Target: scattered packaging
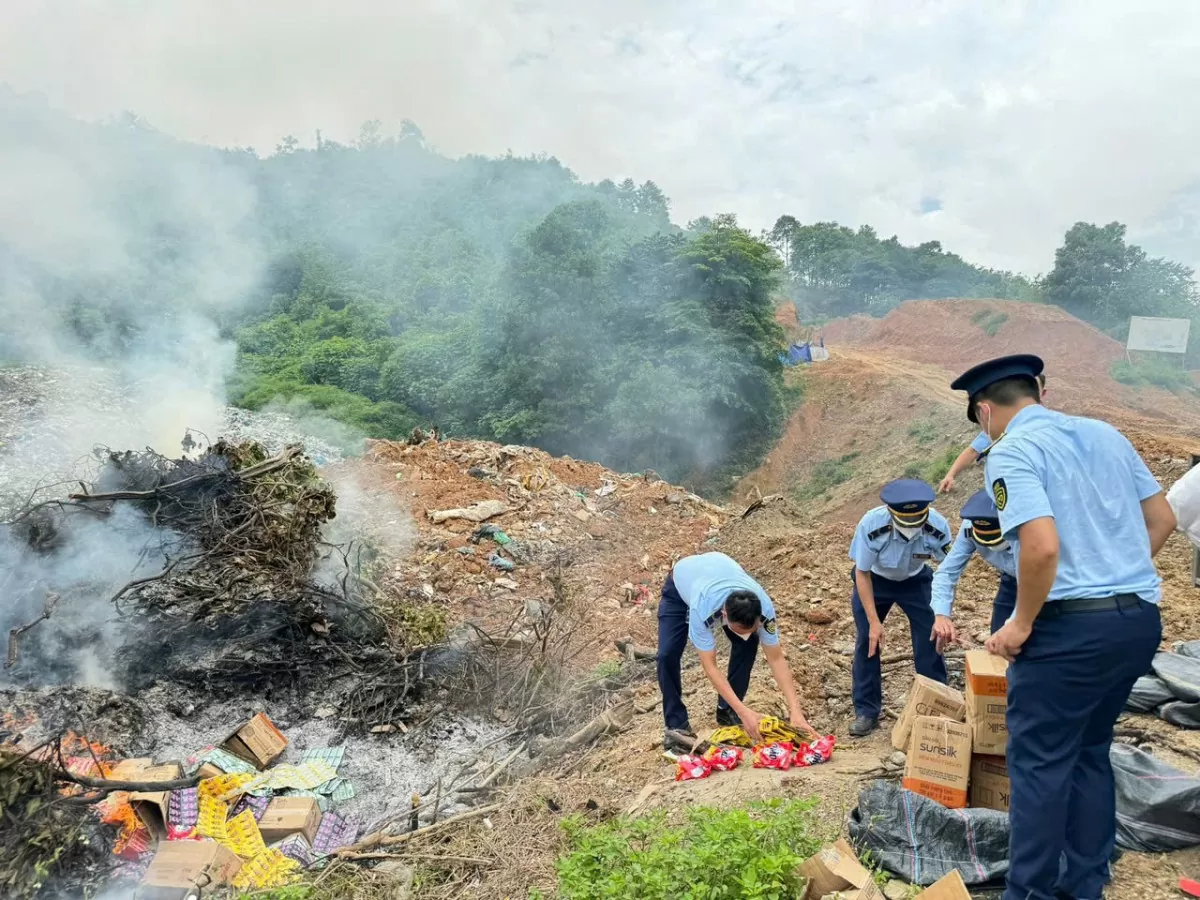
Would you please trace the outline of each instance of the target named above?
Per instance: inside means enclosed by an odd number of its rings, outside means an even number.
[[[713,770],[720,771],[729,771],[737,767],[741,761],[744,751],[741,747],[716,746],[709,749],[705,754],[705,758]]]
[[[216,777],[225,773],[222,769],[210,762],[203,762],[197,770],[197,774],[201,780]]]
[[[956,722],[965,722],[966,702],[962,692],[927,677],[916,675],[910,689],[905,707],[892,732],[892,744],[894,749],[907,752],[914,721],[919,716],[937,716]]]
[[[982,754],[1001,755],[1006,754],[1007,730],[1006,722],[1007,700],[1007,674],[1008,662],[1000,657],[978,649],[965,653],[966,687],[966,720],[972,732],[975,751]]]
[[[198,886],[203,889],[232,883],[242,866],[241,860],[229,850],[214,842],[178,841],[160,842],[158,849],[143,878],[143,886],[152,890],[143,890],[140,896],[157,900],[174,900],[185,897],[191,889]]]
[[[902,784],[905,789],[921,794],[949,808],[961,808],[967,806],[968,794],[967,790],[971,767],[971,732],[965,725],[937,716],[918,716],[914,721]]]
[[[265,841],[272,843],[282,840],[295,834],[302,834],[311,845],[315,838],[319,827],[322,813],[318,804],[315,800],[305,797],[280,797],[270,801],[258,822],[258,827]]]
[[[170,791],[160,792],[134,792],[129,794],[129,802],[134,812],[155,840],[161,840],[166,838],[168,834]]]
[[[682,781],[699,779],[707,777],[712,772],[712,767],[708,761],[702,757],[693,755],[682,755],[677,758],[677,767],[675,781]]]
[[[122,760],[111,767],[107,776],[109,780],[128,781],[136,780],[136,775],[154,764],[152,758],[131,758]]]
[[[859,861],[853,849],[843,838],[825,847],[812,857],[800,864],[798,871],[808,882],[804,900],[818,900],[834,893],[846,900],[884,900],[883,895],[875,884],[871,874]]]
[[[758,768],[767,768],[785,770],[791,767],[794,748],[792,743],[787,741],[755,746],[752,751],[753,757],[753,767]]]
[[[971,900],[971,896],[959,871],[955,869],[916,896],[916,900]]]
[[[811,744],[802,742],[797,748],[792,764],[799,767],[806,767],[826,762],[831,758],[835,747],[836,739],[834,735],[828,735],[818,739]]]
[[[264,713],[259,713],[240,727],[221,744],[221,748],[237,757],[261,769],[270,765],[282,755],[288,744],[287,739]]]
[[[1005,757],[975,754],[972,758],[970,781],[970,806],[1008,812],[1010,799],[1010,784]]]

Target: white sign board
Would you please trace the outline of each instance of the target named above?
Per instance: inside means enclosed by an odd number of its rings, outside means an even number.
[[[1148,351],[1183,354],[1187,352],[1190,324],[1190,320],[1183,319],[1131,316],[1126,350],[1137,351]]]

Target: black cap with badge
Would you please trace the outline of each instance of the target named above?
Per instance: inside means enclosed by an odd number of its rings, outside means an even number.
[[[989,386],[997,382],[1012,378],[1027,378],[1035,382],[1044,369],[1044,362],[1040,357],[1030,354],[1017,354],[994,359],[978,364],[961,375],[951,383],[951,389],[967,391],[968,397],[968,419],[973,423],[978,424],[976,409],[976,395]]]

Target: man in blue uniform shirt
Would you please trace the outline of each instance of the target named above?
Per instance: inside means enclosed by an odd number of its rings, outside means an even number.
[[[1002,536],[997,509],[986,490],[980,490],[969,499],[961,511],[962,523],[955,541],[945,560],[939,565],[932,582],[932,606],[935,616],[933,636],[940,651],[956,639],[951,613],[956,586],[972,556],[977,554],[1000,573],[999,587],[993,602],[990,631],[995,634],[1014,612],[1017,592],[1015,556],[1011,546]]]
[[[882,705],[881,656],[884,633],[883,622],[893,605],[899,605],[909,620],[916,672],[945,683],[947,679],[945,664],[931,636],[935,616],[930,606],[932,572],[928,563],[943,560],[950,548],[949,525],[943,516],[930,508],[936,494],[924,481],[905,479],[887,483],[879,495],[884,504],[866,512],[856,528],[849,554],[854,563],[851,604],[857,630],[852,679],[855,719],[850,728],[851,736],[864,737],[877,727]]]
[[[676,563],[663,586],[658,613],[657,675],[662,696],[665,727],[664,745],[687,745],[695,739],[682,697],[681,659],[689,638],[696,649],[703,669],[718,695],[716,718],[718,726],[742,724],[751,738],[757,740],[760,715],[743,703],[760,642],[763,646],[768,665],[788,704],[790,724],[806,731],[812,730],[803,714],[790,669],[779,642],[775,610],[765,590],[730,557],[717,551],[683,558]],[[722,629],[732,643],[727,673],[723,676],[716,664],[715,630]]]
[[[969,393],[968,416],[995,440],[985,459],[985,482],[998,510],[1002,532],[1014,547],[1019,572],[1015,615],[987,641],[987,649],[1008,659],[1007,760],[1011,782],[1010,861],[1005,900],[1093,899],[1102,896],[1115,839],[1115,795],[1109,756],[1113,727],[1135,680],[1147,672],[1161,639],[1160,580],[1152,560],[1174,529],[1175,519],[1161,489],[1129,441],[1108,423],[1049,411],[1039,404],[1036,377],[1044,366],[1037,356],[1021,355],[992,360],[963,373],[951,386]]]

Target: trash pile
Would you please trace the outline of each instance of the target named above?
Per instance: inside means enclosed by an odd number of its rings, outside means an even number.
[[[1155,655],[1152,665],[1152,674],[1138,679],[1125,706],[1127,711],[1143,713],[1153,712],[1166,722],[1184,729],[1200,729],[1200,640],[1181,643],[1176,652],[1160,652]]]
[[[836,740],[834,735],[818,736],[810,743],[803,740],[799,732],[774,716],[764,716],[760,724],[760,734],[764,739],[764,743],[754,744],[741,726],[730,726],[718,729],[705,740],[697,742],[697,748],[703,752],[679,755],[668,752],[667,757],[676,762],[675,781],[695,780],[707,777],[714,772],[730,771],[738,767],[748,749],[754,768],[785,770],[795,767],[807,767],[827,762],[833,756]]]

